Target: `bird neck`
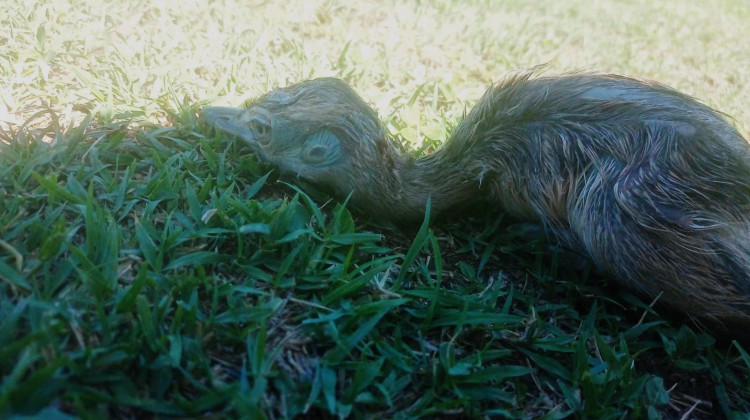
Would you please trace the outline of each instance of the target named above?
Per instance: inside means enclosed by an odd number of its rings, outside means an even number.
[[[376,182],[368,182],[358,188],[353,197],[355,204],[361,211],[379,218],[385,218],[397,223],[407,223],[416,222],[424,218],[427,202],[429,198],[432,216],[437,216],[451,210],[463,207],[472,200],[476,201],[479,194],[479,183],[469,174],[460,162],[452,162],[444,156],[445,150],[441,148],[429,155],[418,159],[395,152],[392,164],[382,166]]]

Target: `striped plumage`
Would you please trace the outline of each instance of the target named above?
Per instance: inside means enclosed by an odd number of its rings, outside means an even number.
[[[220,128],[246,140],[262,158],[287,171],[330,188],[341,200],[350,194],[354,209],[401,223],[421,219],[427,197],[432,197],[433,212],[442,213],[468,205],[482,203],[498,207],[519,220],[541,223],[549,233],[566,247],[584,251],[602,271],[609,273],[621,283],[667,303],[690,315],[724,324],[750,324],[750,146],[721,114],[685,95],[658,84],[613,75],[581,74],[534,78],[524,73],[492,86],[453,131],[445,146],[419,160],[399,152],[374,112],[351,88],[338,79],[316,79],[274,91],[240,109],[206,108],[203,114]]]

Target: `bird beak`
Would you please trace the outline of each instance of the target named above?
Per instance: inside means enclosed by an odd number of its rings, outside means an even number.
[[[255,136],[249,126],[251,118],[249,110],[244,108],[224,107],[204,107],[202,110],[202,117],[207,124],[214,125],[217,129],[240,138],[248,143],[252,144],[256,142]]]

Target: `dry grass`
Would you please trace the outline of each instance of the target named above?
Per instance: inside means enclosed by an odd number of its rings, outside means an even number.
[[[235,105],[275,87],[308,78],[333,75],[347,78],[385,117],[400,109],[423,84],[416,110],[406,110],[408,123],[417,122],[412,114],[420,110],[423,123],[456,118],[479,97],[488,84],[515,70],[549,62],[549,73],[583,70],[605,71],[658,80],[697,97],[736,118],[747,134],[750,115],[745,99],[750,97],[750,49],[745,27],[750,18],[750,3],[739,1],[554,1],[466,1],[446,0],[431,2],[340,2],[320,0],[280,2],[204,1],[190,0],[103,2],[49,0],[42,2],[23,0],[0,4],[0,14],[9,16],[10,24],[0,28],[0,67],[2,100],[0,119],[18,124],[37,111],[49,106],[67,116],[72,115],[74,105],[110,116],[129,111],[162,123],[160,103],[178,104],[205,101]]]

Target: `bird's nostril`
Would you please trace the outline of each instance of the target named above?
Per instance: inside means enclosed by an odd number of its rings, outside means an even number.
[[[254,135],[259,142],[266,144],[270,142],[270,132],[271,130],[270,123],[267,121],[261,118],[253,118],[250,124],[252,130]]]
[[[269,132],[269,126],[262,122],[256,120],[256,121],[253,122],[255,131],[260,135],[264,136],[268,134]]]

